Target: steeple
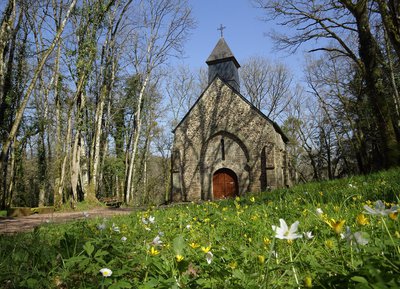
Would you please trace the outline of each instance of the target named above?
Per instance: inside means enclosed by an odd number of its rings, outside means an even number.
[[[224,81],[231,85],[235,90],[240,91],[239,78],[238,69],[240,66],[238,62],[231,51],[223,37],[222,30],[223,28],[221,24],[221,37],[217,43],[215,47],[206,61],[208,68],[208,80],[210,84],[217,75]]]

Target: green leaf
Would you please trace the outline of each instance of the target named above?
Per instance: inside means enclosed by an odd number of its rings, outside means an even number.
[[[355,276],[351,278],[351,280],[359,283],[368,284],[368,279],[367,281],[364,277],[360,276]]]
[[[182,235],[178,235],[178,236],[174,238],[173,243],[173,249],[176,255],[177,254],[182,254],[183,252],[184,246],[185,248],[185,243],[184,239]]]
[[[87,241],[83,247],[86,252],[90,257],[91,255],[92,254],[94,250],[94,246],[90,243],[92,242]]]
[[[120,280],[113,284],[109,287],[107,288],[112,289],[128,288],[132,288],[132,285],[130,283],[126,281]]]

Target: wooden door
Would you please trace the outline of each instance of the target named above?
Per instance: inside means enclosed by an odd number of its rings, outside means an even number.
[[[213,180],[213,195],[214,199],[220,199],[232,197],[236,196],[238,191],[238,185],[237,178],[234,172],[228,169],[221,169],[214,173]]]

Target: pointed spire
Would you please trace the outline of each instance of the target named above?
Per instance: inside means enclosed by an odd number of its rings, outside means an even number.
[[[234,62],[236,67],[239,68],[240,66],[226,42],[223,37],[221,37],[210,55],[206,61],[207,64],[209,65],[217,62],[221,62],[231,60]]]

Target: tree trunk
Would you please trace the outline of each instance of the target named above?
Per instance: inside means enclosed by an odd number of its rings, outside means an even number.
[[[360,0],[355,4],[348,0],[340,0],[355,17],[357,24],[359,40],[359,51],[360,57],[364,65],[366,84],[368,90],[367,93],[378,129],[377,141],[380,149],[380,153],[381,157],[377,159],[375,165],[377,169],[384,168],[388,168],[400,164],[400,151],[399,144],[396,137],[396,125],[393,121],[391,107],[393,107],[392,102],[391,91],[385,87],[384,80],[384,72],[382,66],[384,62],[378,45],[370,30],[369,20],[368,1],[364,0]]]

